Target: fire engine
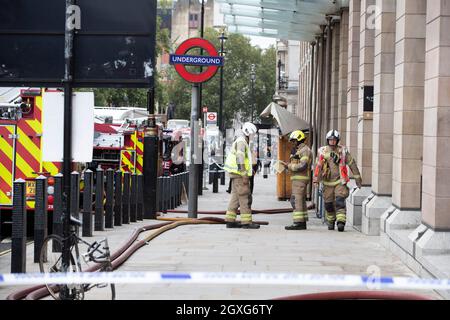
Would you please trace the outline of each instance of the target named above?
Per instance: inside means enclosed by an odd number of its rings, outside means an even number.
[[[0,98],[0,207],[3,208],[12,206],[12,197],[13,181],[20,178],[26,180],[27,200],[27,207],[33,209],[34,203],[33,199],[35,186],[34,179],[40,175],[49,176],[53,176],[60,172],[62,165],[60,162],[43,162],[41,159],[41,138],[43,133],[42,120],[42,89],[28,88],[30,89],[3,88]]]

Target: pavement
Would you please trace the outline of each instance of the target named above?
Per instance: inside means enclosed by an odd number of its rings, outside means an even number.
[[[136,252],[120,267],[120,271],[235,272],[306,273],[344,275],[373,275],[374,270],[381,276],[418,277],[408,267],[381,245],[379,237],[363,235],[349,226],[344,233],[329,231],[311,210],[307,231],[285,231],[283,227],[292,223],[292,214],[254,215],[254,220],[270,222],[268,226],[261,226],[260,230],[228,229],[223,224],[193,225],[182,226],[164,233]],[[134,300],[261,300],[310,293],[369,289],[336,287],[331,284],[325,287],[266,285],[206,284],[202,285],[176,284],[116,284],[117,299]],[[269,176],[268,180],[257,175],[255,182],[253,209],[291,208],[288,201],[279,202],[276,195],[276,176]],[[160,221],[145,220],[94,234],[94,238],[107,237],[112,251],[119,247],[128,237],[134,229],[146,225],[160,223]],[[225,192],[227,186],[220,186],[218,194],[212,194],[212,185],[207,185],[208,189],[199,199],[199,210],[226,210],[230,195]],[[28,244],[27,249],[27,272],[38,271],[38,264],[32,263],[33,245]],[[0,273],[8,273],[10,269],[10,253],[0,256]],[[442,299],[436,291],[410,290],[401,292],[417,293],[435,299]],[[16,287],[0,287],[0,299],[5,299],[8,294],[20,288]],[[188,215],[168,213],[163,217],[185,217]],[[149,231],[141,234],[140,239],[155,231]],[[178,209],[187,209],[186,205]],[[212,215],[198,215],[202,217]]]

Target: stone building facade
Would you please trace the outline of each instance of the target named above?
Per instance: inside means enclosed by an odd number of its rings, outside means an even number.
[[[450,133],[450,0],[350,0],[348,6],[330,16],[314,42],[300,42],[300,61],[310,61],[303,76],[300,72],[297,116],[309,121],[311,108],[314,127],[318,133],[317,139],[318,145],[325,143],[325,132],[334,128],[341,132],[343,142],[357,158],[357,162],[363,177],[363,188],[353,190],[347,204],[349,221],[355,228],[368,235],[380,235],[382,243],[400,257],[408,266],[421,275],[445,278],[450,278]],[[313,90],[312,106],[301,101]]]

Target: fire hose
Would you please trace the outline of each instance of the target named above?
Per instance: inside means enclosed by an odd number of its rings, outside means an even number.
[[[197,219],[173,218],[172,222],[167,222],[154,225],[149,225],[136,229],[125,243],[111,255],[111,261],[113,269],[114,270],[121,266],[132,254],[158,236],[167,231],[183,225],[200,224],[221,224],[225,223],[224,219],[212,217],[208,217]],[[30,300],[37,300],[49,295],[48,288],[44,285],[40,285],[31,287],[14,292],[7,297],[7,300],[19,300],[23,299]],[[135,242],[141,233],[157,229],[158,230],[145,238],[136,242]],[[101,268],[101,264],[94,264],[84,271],[86,272],[93,272],[97,271]],[[255,221],[255,223],[264,225],[269,223]],[[168,218],[162,218],[165,220]]]

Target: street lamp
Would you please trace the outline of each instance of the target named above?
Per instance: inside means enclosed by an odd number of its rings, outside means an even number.
[[[254,117],[253,113],[254,107],[254,84],[256,80],[255,64],[252,64],[251,67],[251,87],[252,97],[251,114],[251,121],[253,124]]]
[[[225,122],[223,118],[223,73],[224,65],[222,65],[220,69],[220,78],[219,99],[219,120],[218,118],[219,126],[219,130],[222,134],[224,139],[223,141],[225,141]],[[226,52],[224,50],[224,41],[228,39],[225,35],[225,28],[222,28],[220,36],[218,38],[220,41],[220,45],[221,45],[219,54],[223,57],[224,56]],[[222,162],[222,164],[225,163],[225,143],[223,143]]]

